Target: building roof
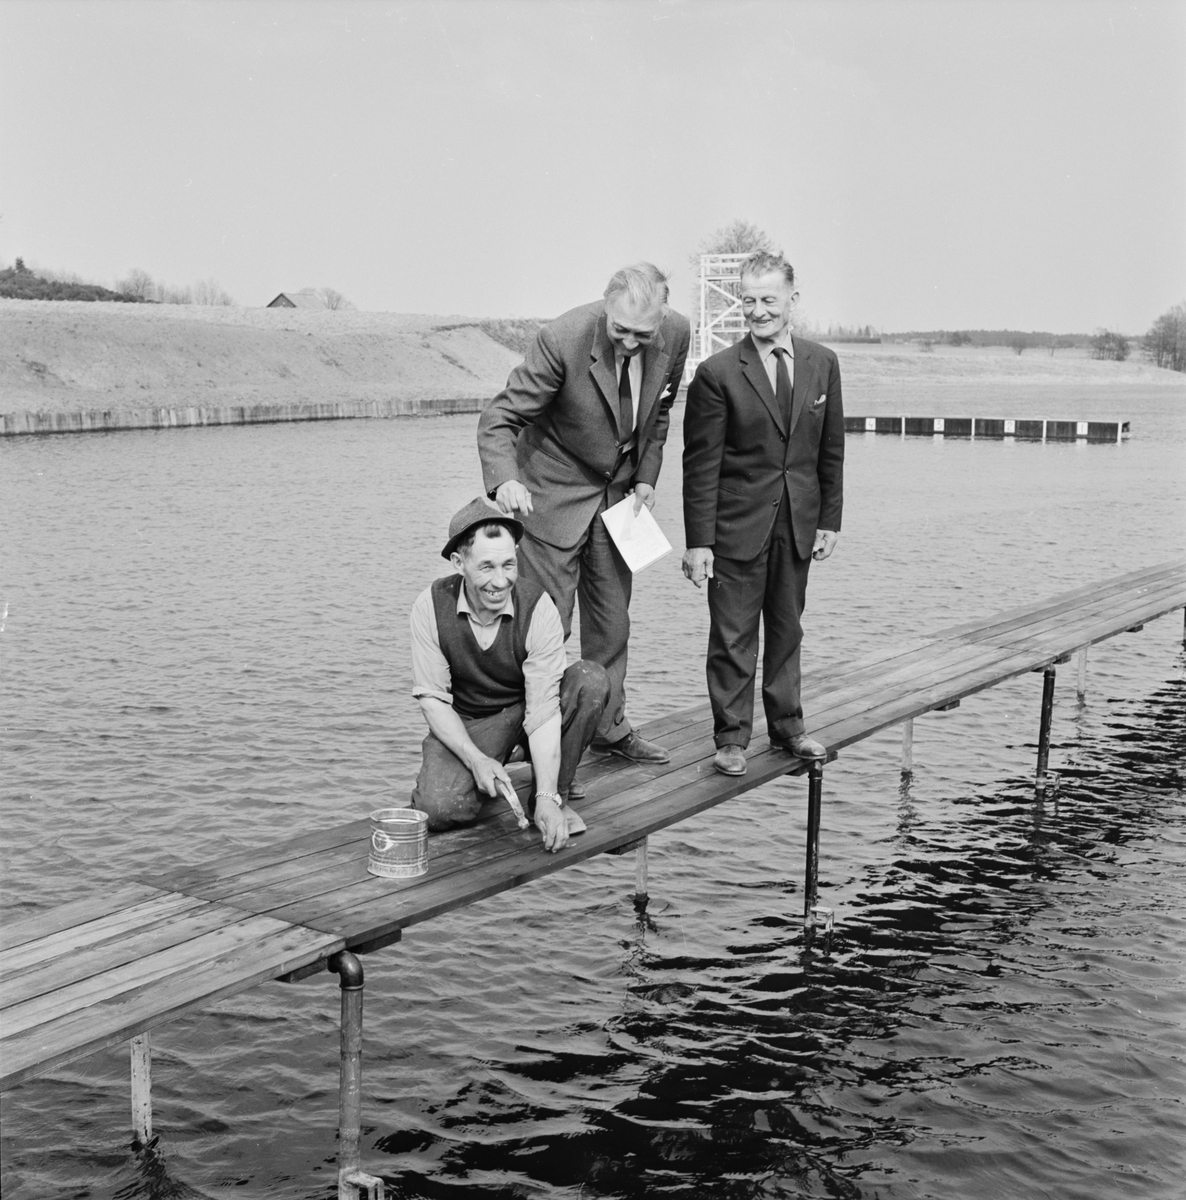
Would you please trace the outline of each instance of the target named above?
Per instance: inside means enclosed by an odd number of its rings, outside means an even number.
[[[309,289],[299,291],[283,292],[267,305],[267,307],[290,307],[308,309],[326,309],[325,301],[315,292]]]

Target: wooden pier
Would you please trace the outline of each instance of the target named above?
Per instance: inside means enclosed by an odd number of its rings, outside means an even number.
[[[822,807],[823,765],[809,766],[770,746],[762,726],[756,727],[745,777],[715,774],[708,703],[655,720],[642,731],[670,750],[670,764],[639,765],[602,755],[582,767],[588,797],[579,807],[590,829],[558,854],[544,853],[535,830],[520,831],[506,805],[491,805],[491,815],[474,827],[431,837],[429,874],[412,880],[382,880],[366,873],[369,823],[360,819],[192,868],[147,875],[96,898],[45,911],[0,931],[0,1086],[6,1088],[121,1041],[131,1041],[134,1134],[143,1143],[152,1136],[149,1031],[181,1015],[270,978],[294,982],[330,970],[341,976],[342,1030],[339,1196],[383,1196],[382,1182],[359,1170],[363,971],[357,957],[398,942],[403,929],[606,852],[637,851],[636,896],[646,903],[646,836],[784,774],[809,774],[804,914],[807,940],[819,924],[830,928],[831,913],[819,905],[815,872]],[[891,725],[904,727],[902,771],[910,770],[912,721],[927,711],[954,709],[964,697],[1030,671],[1043,673],[1036,788],[1045,788],[1056,666],[1079,652],[1077,687],[1084,692],[1087,647],[1186,605],[1186,560],[1156,566],[978,621],[940,630],[805,679],[804,700],[812,735],[824,743],[830,755]]]
[[[1131,422],[1127,420],[1097,421],[985,418],[971,417],[845,416],[845,433],[867,432],[900,436],[951,437],[988,440],[1026,440],[1040,442],[1066,442],[1117,443],[1130,438]]]

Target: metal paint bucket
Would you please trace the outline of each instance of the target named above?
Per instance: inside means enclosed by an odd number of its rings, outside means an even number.
[[[407,878],[422,875],[428,871],[427,840],[427,813],[407,807],[392,807],[370,812],[371,831],[368,872],[374,875],[387,878]]]

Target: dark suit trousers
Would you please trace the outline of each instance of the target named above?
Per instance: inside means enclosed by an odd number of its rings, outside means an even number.
[[[605,668],[610,687],[609,699],[597,733],[597,741],[610,744],[628,736],[632,728],[625,714],[625,682],[630,621],[628,609],[632,587],[632,573],[611,541],[599,513],[607,506],[604,500],[585,534],[573,548],[563,549],[547,544],[525,533],[517,549],[521,574],[543,587],[556,603],[566,636],[570,635],[575,602],[579,600],[582,657]]]
[[[713,577],[708,588],[710,627],[706,673],[714,723],[715,745],[749,745],[752,731],[759,621],[764,625],[763,682],[762,696],[769,734],[783,740],[805,731],[800,691],[801,616],[804,609],[810,557],[800,557],[794,543],[785,491],[780,512],[764,548],[751,560],[730,559],[714,547]]]

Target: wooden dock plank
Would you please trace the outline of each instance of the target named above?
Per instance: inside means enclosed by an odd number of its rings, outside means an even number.
[[[934,636],[945,639],[979,633],[989,637],[1018,626],[1072,609],[1097,598],[1106,600],[1126,592],[1135,592],[1153,582],[1164,580],[1179,583],[1186,578],[1186,560],[1175,560],[1156,567],[1134,572],[1093,587],[1089,585],[1050,598],[1036,605],[1020,606],[995,615],[987,620],[970,621],[938,630]]]
[[[16,947],[65,930],[69,930],[80,924],[116,913],[131,905],[159,898],[161,889],[139,882],[133,882],[116,888],[108,892],[48,909],[0,926],[0,953],[5,953]]]
[[[10,1033],[0,1039],[0,1088],[5,1090],[27,1079],[167,1023],[184,1014],[318,960],[343,948],[343,939],[316,931],[274,923],[273,931],[248,944],[236,947],[191,969],[148,982],[88,1006],[74,1009],[49,1021]]]
[[[229,921],[242,918],[242,911],[190,897],[181,897],[189,902],[184,909],[148,914],[138,923],[112,935],[107,940],[45,960],[34,968],[7,973],[0,981],[0,1009],[5,1011],[19,1003],[105,975],[124,965],[144,961],[152,956],[226,927]]]
[[[243,946],[248,946],[288,927],[286,923],[264,916],[246,916],[238,911],[229,912],[227,922],[217,929],[127,963],[121,964],[100,975],[81,980],[35,998],[5,1008],[3,1012],[3,1030],[6,1035],[15,1034],[82,1009],[134,992],[146,985],[181,978],[192,968],[199,968]]]
[[[13,973],[47,966],[60,958],[82,952],[92,947],[113,943],[153,923],[184,915],[204,906],[204,900],[181,893],[160,893],[156,899],[132,905],[122,910],[59,932],[33,943],[25,943],[4,955],[5,973]]]

